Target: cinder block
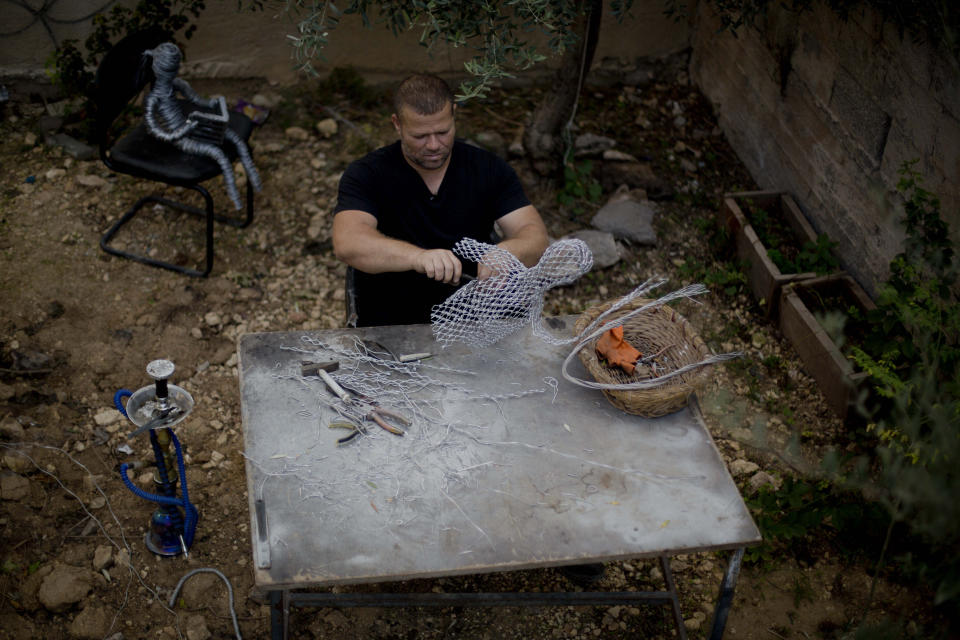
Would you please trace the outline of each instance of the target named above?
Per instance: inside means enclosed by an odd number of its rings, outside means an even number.
[[[875,169],[879,168],[891,123],[891,117],[869,96],[852,76],[844,69],[840,67],[837,71],[829,105],[831,110],[846,132],[852,139],[857,148],[864,153]]]

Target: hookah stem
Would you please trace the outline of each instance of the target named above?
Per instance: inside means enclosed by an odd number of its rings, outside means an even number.
[[[165,459],[165,454],[161,446],[155,430],[149,430],[149,436],[156,460],[159,478],[163,489],[163,493],[169,497],[175,497],[175,490],[170,481]]]

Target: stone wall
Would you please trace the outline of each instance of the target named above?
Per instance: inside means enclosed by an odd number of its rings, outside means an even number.
[[[892,24],[884,24],[874,10],[861,6],[844,22],[822,3],[799,15],[773,3],[764,32],[750,28],[741,29],[736,38],[728,32],[718,33],[720,23],[707,2],[699,2],[694,31],[690,75],[713,104],[722,129],[760,187],[785,190],[793,194],[816,230],[837,241],[843,266],[872,294],[887,276],[889,260],[900,250],[903,234],[899,224],[903,205],[895,190],[902,162],[918,158],[917,170],[924,176],[924,187],[941,196],[943,217],[949,222],[955,241],[960,230],[960,73],[930,47],[901,36]]]
[[[296,33],[296,23],[272,2],[262,12],[238,11],[235,1],[210,1],[198,20],[196,33],[186,44],[185,76],[197,78],[264,78],[283,84],[290,84],[303,78],[294,68],[293,49],[286,35]],[[395,37],[383,25],[365,29],[357,16],[346,16],[330,36],[330,46],[323,52],[326,60],[317,64],[321,73],[336,67],[352,66],[372,82],[395,80],[398,74],[416,70],[425,70],[450,76],[463,76],[463,62],[473,55],[472,51],[437,45],[430,55],[418,42],[419,31],[414,30]],[[0,77],[43,77],[44,63],[55,47],[55,42],[70,38],[83,40],[92,28],[90,20],[71,22],[111,3],[106,0],[74,0],[50,4],[34,14],[19,6],[27,0],[17,0],[4,5],[4,32],[11,35],[0,36]],[[638,59],[665,56],[687,48],[689,44],[689,26],[663,17],[661,0],[636,0],[630,17],[620,24],[605,12],[595,66],[616,67],[627,71]],[[133,6],[136,0],[123,0],[122,4]]]

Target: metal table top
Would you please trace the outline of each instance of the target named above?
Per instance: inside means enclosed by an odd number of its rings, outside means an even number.
[[[573,385],[560,376],[560,365],[570,348],[550,345],[525,330],[481,351],[460,344],[440,349],[427,325],[327,331],[247,334],[240,341],[240,388],[256,585],[266,590],[396,580],[519,569],[743,547],[761,538],[707,430],[690,409],[652,420],[626,414],[610,405],[600,392]],[[394,436],[367,422],[367,435],[338,448],[343,431],[327,429],[335,399],[320,380],[300,377],[300,362],[340,359],[342,369],[351,365],[346,355],[317,346],[317,340],[333,349],[353,347],[355,336],[376,340],[399,354],[432,351],[436,356],[411,367],[423,382],[397,409],[415,419],[404,437]],[[574,318],[550,319],[558,334],[570,334]],[[261,499],[266,526],[261,542],[256,505]],[[577,362],[572,372],[584,373]]]

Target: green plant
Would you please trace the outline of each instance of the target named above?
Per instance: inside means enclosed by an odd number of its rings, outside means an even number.
[[[880,547],[881,537],[874,532],[882,528],[883,507],[867,500],[860,493],[843,488],[842,483],[825,478],[807,478],[786,476],[778,489],[766,484],[754,495],[745,499],[763,536],[763,543],[746,551],[745,559],[762,566],[769,565],[786,553],[802,561],[809,562],[816,558],[820,547],[828,541],[846,558],[851,559],[873,553]]]
[[[813,482],[787,475],[778,489],[766,484],[753,496],[746,500],[764,539],[761,544],[746,551],[745,560],[763,565],[769,564],[781,553],[789,549],[799,550],[802,542],[826,522],[825,508],[827,504],[826,498],[829,494],[829,485],[821,482]]]
[[[703,282],[711,288],[717,288],[723,291],[726,295],[731,297],[744,291],[748,283],[746,275],[742,265],[725,262],[719,262],[709,268],[703,278]]]
[[[826,275],[835,271],[839,268],[839,263],[833,252],[838,243],[830,240],[827,234],[819,234],[815,242],[805,241],[797,257],[795,273],[814,272],[820,275]]]
[[[460,85],[460,101],[484,96],[496,80],[513,77],[513,71],[528,69],[546,60],[543,50],[553,53],[561,53],[575,46],[579,38],[577,24],[595,8],[590,2],[563,0],[537,0],[503,3],[459,0],[400,2],[389,0],[352,0],[336,4],[330,0],[286,0],[287,13],[298,15],[298,36],[288,36],[294,46],[299,67],[314,74],[313,60],[319,58],[343,15],[358,15],[367,28],[375,22],[386,27],[395,35],[405,31],[417,30],[421,44],[429,50],[439,42],[458,48],[473,48],[478,54],[464,64],[464,68],[474,79]],[[633,0],[611,0],[610,11],[619,20],[629,9]],[[542,33],[545,38],[531,38],[530,33]]]
[[[571,210],[574,216],[578,216],[584,213],[584,204],[593,204],[599,201],[602,194],[602,188],[599,182],[593,175],[593,162],[588,159],[578,163],[573,161],[568,162],[564,168],[564,183],[557,193],[557,200],[560,205]]]
[[[960,597],[960,508],[956,499],[960,488],[960,476],[956,471],[960,453],[960,316],[956,290],[957,272],[949,230],[940,215],[940,200],[924,188],[912,162],[903,164],[898,188],[904,199],[905,247],[890,264],[890,277],[881,290],[877,309],[869,315],[874,329],[862,348],[853,349],[853,358],[871,377],[874,393],[863,409],[871,421],[867,428],[877,436],[876,459],[880,469],[878,477],[868,479],[879,482],[890,519],[888,533],[897,523],[906,523],[934,557],[923,561],[919,571],[936,588],[935,604],[956,604]],[[886,545],[877,565],[885,561]]]
[[[721,224],[716,215],[700,216],[693,219],[693,223],[699,233],[708,239],[708,243],[714,250],[713,260],[706,262],[688,256],[678,268],[683,279],[703,282],[712,290],[718,290],[731,297],[745,290],[747,283],[745,264],[734,259],[735,254],[732,237],[726,225]]]
[[[748,214],[749,219],[760,240],[767,249],[768,256],[783,273],[797,273],[814,272],[820,275],[826,275],[837,270],[839,263],[833,253],[837,243],[830,240],[826,234],[818,235],[816,242],[805,241],[798,248],[795,234],[781,219],[762,208],[750,206]]]
[[[331,0],[286,0],[287,13],[297,14],[297,34],[287,36],[294,46],[300,68],[313,73],[313,60],[320,57],[343,14],[358,15],[366,27],[372,24],[371,18],[396,34],[414,30],[428,53],[438,42],[454,48],[473,49],[475,55],[463,65],[471,79],[460,84],[458,98],[461,102],[476,98],[484,98],[495,83],[543,62],[551,54],[559,57],[559,66],[554,70],[551,90],[545,93],[529,117],[524,131],[523,144],[534,170],[542,176],[560,177],[572,139],[571,129],[574,122],[584,79],[589,71],[600,35],[600,26],[604,11],[604,0],[532,0],[500,2],[482,2],[459,0],[397,2],[393,0],[353,0],[335,3]],[[633,0],[608,0],[609,12],[619,21],[628,12]]]
[[[720,291],[726,295],[732,297],[745,290],[747,283],[747,278],[742,265],[731,262],[718,261],[706,264],[693,258],[687,258],[679,268],[681,277],[687,280],[693,280],[702,282],[712,290]]]
[[[335,67],[328,76],[317,84],[315,98],[322,103],[332,104],[339,97],[348,99],[358,107],[369,108],[379,105],[382,101],[382,97],[377,91],[366,85],[365,80],[353,67]]]

